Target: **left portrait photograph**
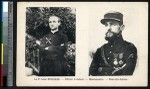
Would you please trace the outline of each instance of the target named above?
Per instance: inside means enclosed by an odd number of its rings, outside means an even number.
[[[26,76],[75,76],[75,37],[76,23],[76,19],[75,8],[65,7],[27,7],[26,10],[26,21],[25,50],[25,68]]]

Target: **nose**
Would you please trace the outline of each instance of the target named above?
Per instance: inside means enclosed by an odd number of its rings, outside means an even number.
[[[55,24],[52,22],[48,24],[53,25]]]
[[[108,27],[106,28],[107,32],[110,32],[112,30],[110,29],[112,28]]]

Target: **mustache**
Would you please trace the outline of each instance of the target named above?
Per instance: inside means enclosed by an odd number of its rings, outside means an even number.
[[[112,34],[117,34],[111,31],[107,31],[105,35]]]
[[[113,33],[111,34],[116,35],[121,34],[121,32],[117,33],[113,32],[110,30],[108,30],[105,35],[110,34],[108,33]]]

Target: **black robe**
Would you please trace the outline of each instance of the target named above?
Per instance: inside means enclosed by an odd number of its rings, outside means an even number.
[[[64,62],[65,64],[64,54],[66,49],[65,45],[68,39],[67,36],[60,31],[55,32],[54,34],[51,32],[45,36],[41,39],[40,38],[41,43],[39,47],[40,51],[40,60],[41,58],[40,66],[40,70],[39,75],[42,76],[64,76],[65,74],[65,69],[64,64],[65,66]],[[48,47],[48,49],[44,49],[47,47]]]

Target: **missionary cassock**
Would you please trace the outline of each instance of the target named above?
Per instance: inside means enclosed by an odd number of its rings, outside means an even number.
[[[58,31],[51,32],[40,39],[40,43],[41,42],[39,46],[40,52],[40,68],[39,75],[42,76],[62,76],[66,74],[65,71],[65,63],[64,54],[66,50],[66,46],[65,45],[68,40],[67,36],[61,31],[58,30]]]

